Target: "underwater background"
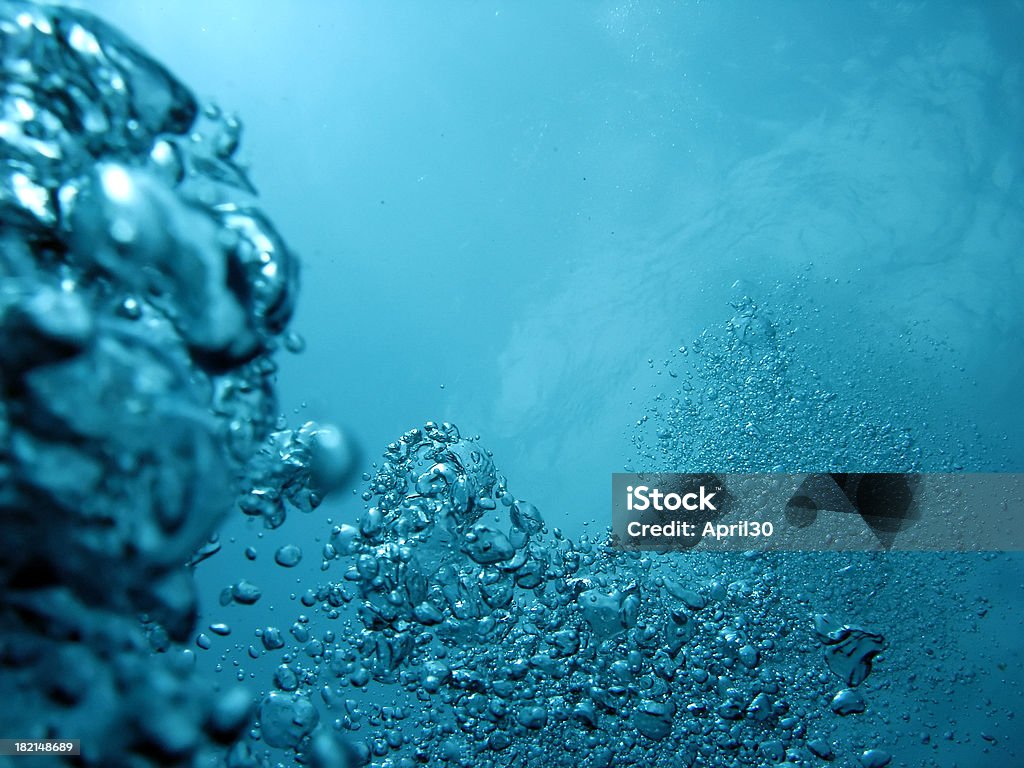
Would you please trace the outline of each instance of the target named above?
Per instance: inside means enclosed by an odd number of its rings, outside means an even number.
[[[1024,762],[1024,733],[1016,717],[1024,683],[1021,553],[796,553],[615,556],[603,551],[612,472],[1021,472],[1024,457],[1022,251],[1024,240],[1024,8],[1015,3],[583,3],[134,2],[98,0],[82,5],[118,28],[194,90],[244,122],[240,154],[266,213],[301,261],[301,289],[291,328],[302,336],[276,357],[279,407],[291,425],[311,419],[337,424],[359,452],[354,478],[311,512],[292,511],[278,528],[232,510],[219,532],[220,551],[195,567],[202,613],[189,641],[202,680],[221,692],[243,683],[259,704],[264,739],[228,765],[350,764],[767,766],[776,764],[985,768]],[[365,619],[387,543],[343,550],[346,524],[367,534],[367,508],[385,497],[395,459],[381,459],[388,444],[428,422],[458,424],[459,435],[412,436],[463,458],[461,441],[478,435],[510,496],[496,510],[546,553],[570,553],[545,576],[571,581],[571,600],[521,599],[510,629],[453,629],[437,659],[372,644],[403,633]],[[448,594],[444,583],[486,582],[489,561],[442,540],[423,564],[455,616],[468,597]],[[348,764],[308,755],[307,737],[318,719],[343,735]],[[822,660],[831,646],[860,644],[862,666],[838,672]],[[522,699],[499,686],[526,679],[536,689]],[[550,635],[559,649],[537,662],[537,638]],[[508,608],[485,590],[486,610]]]

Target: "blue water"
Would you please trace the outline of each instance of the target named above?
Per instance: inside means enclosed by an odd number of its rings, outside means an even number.
[[[1019,192],[1021,111],[1012,10],[988,5],[826,9],[795,2],[764,11],[707,4],[505,6],[375,9],[365,6],[180,5],[162,13],[124,3],[97,5],[187,82],[247,118],[243,150],[266,207],[304,262],[303,296],[295,326],[308,340],[307,353],[284,364],[280,382],[285,402],[347,425],[373,450],[414,423],[446,417],[486,436],[510,477],[527,477],[552,508],[603,508],[605,474],[623,464],[623,439],[652,390],[647,364],[731,316],[732,283],[745,280],[757,298],[817,304],[816,322],[800,337],[801,356],[835,384],[868,389],[879,410],[927,394],[929,440],[982,450],[1021,438],[1022,416],[1009,394],[1022,366],[1014,245],[1020,242]],[[993,463],[1021,455],[1012,441]]]
[[[390,729],[380,705],[405,706],[405,747],[385,748],[374,764],[408,766],[420,737],[435,763],[563,765],[566,736],[553,725],[534,739],[522,716],[510,751],[473,752],[473,737],[430,732],[424,696],[391,680],[345,680],[341,694],[372,714],[352,729],[353,708],[319,697],[328,662],[301,658],[305,640],[268,652],[253,631],[310,616],[314,636],[362,631],[351,615],[333,623],[301,595],[342,579],[347,564],[320,570],[333,525],[360,524],[385,445],[428,421],[452,422],[487,448],[515,498],[536,504],[549,528],[598,541],[610,523],[609,476],[617,471],[1021,471],[1024,452],[1022,275],[1024,104],[1023,12],[1009,3],[753,4],[603,2],[432,4],[182,2],[164,6],[99,0],[87,4],[195,90],[244,120],[241,154],[265,210],[302,262],[301,294],[292,327],[305,341],[301,354],[278,354],[280,410],[293,425],[310,419],[337,424],[361,452],[355,479],[310,514],[295,512],[276,530],[232,512],[220,532],[221,551],[196,570],[207,650],[196,649],[198,669],[212,687],[227,690],[242,680],[264,704],[283,653],[324,677],[308,687],[320,715],[354,744]],[[837,765],[871,766],[864,750],[886,749],[894,766],[1004,767],[1024,760],[1024,740],[1015,718],[1024,678],[1020,554],[807,554],[753,558],[697,556],[591,568],[605,593],[639,579],[642,594],[671,574],[718,602],[721,614],[701,625],[711,639],[732,628],[777,645],[760,649],[769,670],[794,683],[791,726],[745,718],[736,738],[784,743],[797,765],[824,765],[805,745],[819,734],[833,745]],[[867,712],[843,717],[828,710],[839,685],[821,662],[811,620],[820,612],[885,636],[887,645],[864,684]],[[607,715],[600,742],[571,720],[576,764],[604,765],[603,749],[641,765],[671,764],[657,728]],[[726,745],[733,720],[722,715],[715,727],[679,711],[672,750],[697,745],[693,766],[774,765],[784,759],[770,747]],[[256,605],[221,605],[217,595],[243,577],[260,586]],[[274,563],[274,552],[287,543],[302,547],[302,561],[288,570]],[[475,664],[500,668],[511,660],[486,655],[491,638],[477,638]],[[480,702],[434,702],[438,723]],[[699,690],[717,705],[731,697],[729,679]],[[268,757],[291,766],[295,755],[285,748]],[[215,621],[232,626],[226,638],[205,629]]]

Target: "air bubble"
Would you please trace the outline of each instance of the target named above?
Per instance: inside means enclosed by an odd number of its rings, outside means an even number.
[[[299,546],[292,544],[288,544],[280,547],[275,553],[275,562],[279,565],[286,568],[291,568],[296,566],[301,562],[302,556],[302,552]]]

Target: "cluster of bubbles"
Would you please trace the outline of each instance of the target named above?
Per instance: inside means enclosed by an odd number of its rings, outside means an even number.
[[[808,308],[801,310],[790,301],[780,317],[750,295],[749,287],[741,281],[734,285],[733,316],[720,328],[708,327],[697,338],[675,350],[663,361],[649,360],[650,367],[668,379],[637,424],[633,438],[637,464],[645,470],[675,471],[681,465],[690,471],[755,472],[902,471],[919,471],[926,458],[932,471],[940,471],[933,456],[926,456],[908,425],[920,423],[917,414],[899,413],[888,402],[883,417],[863,393],[839,393],[824,383],[820,372],[810,363],[799,337],[814,321]],[[803,287],[794,283],[789,292],[797,294]]]
[[[546,524],[536,506],[514,496],[478,438],[463,437],[454,425],[429,423],[391,444],[363,493],[366,508],[358,522],[333,526],[323,548],[324,563],[344,568],[341,578],[308,591],[300,598],[305,610],[287,635],[272,627],[262,630],[263,654],[280,654],[281,663],[259,708],[259,723],[246,748],[233,752],[232,768],[273,764],[271,748],[289,750],[300,762],[308,758],[325,729],[347,734],[346,755],[350,764],[411,768],[418,765],[681,766],[809,765],[836,757],[830,719],[865,710],[858,688],[886,643],[880,634],[818,615],[812,625],[806,602],[778,600],[775,574],[753,553],[731,560],[728,579],[684,559],[619,552],[606,538],[572,541]],[[889,763],[888,752],[875,748],[861,763],[877,767]],[[834,698],[838,703],[830,709],[816,703]],[[844,704],[850,697],[861,701],[860,709]]]
[[[935,582],[934,565],[864,553],[862,582],[849,576],[858,561],[825,553],[722,554],[693,549],[685,557],[621,551],[606,532],[572,541],[546,522],[537,507],[512,493],[485,446],[449,423],[429,423],[390,444],[362,492],[363,511],[333,526],[322,538],[322,570],[336,576],[296,597],[303,608],[286,632],[273,625],[256,628],[257,645],[236,644],[233,665],[241,680],[262,658],[277,664],[259,703],[256,726],[231,750],[229,768],[260,768],[298,764],[415,768],[419,766],[664,766],[697,768],[825,765],[833,761],[864,768],[892,765],[894,747],[911,739],[939,750],[929,735],[894,728],[878,691],[893,687],[886,656],[898,641],[901,658],[914,660],[922,626],[947,612],[963,612],[954,595]],[[880,469],[877,457],[908,470],[926,461],[909,433],[892,423],[875,426],[866,403],[835,395],[792,353],[788,330],[748,297],[739,299],[732,319],[678,353],[696,362],[692,369],[666,365],[679,390],[658,396],[637,429],[637,446],[646,465],[703,469],[722,450],[730,471],[792,470],[788,462],[824,468]],[[879,587],[892,580],[921,601],[894,607],[884,633],[837,617],[866,613]],[[221,603],[245,603],[253,597],[243,581],[224,592]],[[815,417],[822,419],[815,442],[803,439]],[[920,688],[916,672],[902,676],[912,691]],[[931,589],[943,593],[934,601],[922,599]],[[823,585],[808,588],[809,574]]]
[[[253,188],[233,159],[242,126],[213,106],[201,107],[183,84],[108,25],[83,11],[2,0],[0,8],[0,536],[0,717],[6,734],[30,739],[57,735],[82,739],[82,762],[92,765],[191,765],[223,750],[249,722],[253,697],[236,691],[214,698],[193,671],[194,655],[176,643],[190,637],[197,612],[194,581],[188,566],[216,550],[216,541],[199,550],[242,491],[288,476],[289,454],[303,451],[304,499],[277,483],[275,493],[300,506],[314,503],[339,474],[339,433],[311,424],[291,431],[276,422],[272,356],[284,335],[297,290],[297,262],[255,203]],[[272,524],[281,519],[279,509],[266,515]]]
[[[478,438],[463,436],[454,425],[430,423],[389,445],[374,476],[367,475],[360,518],[334,526],[323,540],[323,568],[343,573],[300,597],[303,609],[288,633],[264,627],[260,654],[280,661],[260,706],[258,723],[231,768],[271,765],[283,751],[299,762],[309,759],[325,730],[345,734],[349,764],[404,768],[422,765],[479,766],[815,766],[838,760],[864,768],[880,768],[893,762],[892,745],[902,739],[871,692],[891,685],[887,679],[864,685],[891,644],[881,632],[819,612],[821,604],[854,616],[861,608],[843,575],[814,600],[804,593],[807,574],[848,573],[852,561],[831,556],[689,553],[684,557],[619,551],[606,533],[573,541],[546,524],[538,508],[513,494]],[[818,374],[792,351],[793,330],[744,294],[733,303],[734,316],[719,329],[710,328],[664,366],[677,391],[659,394],[637,427],[635,446],[645,467],[721,470],[762,471],[802,468],[911,469],[932,461],[898,420],[878,424],[866,402],[827,390]],[[866,598],[894,572],[910,591],[934,579],[930,568],[866,555]],[[948,609],[929,603],[916,618]],[[899,641],[917,642],[910,629]]]

